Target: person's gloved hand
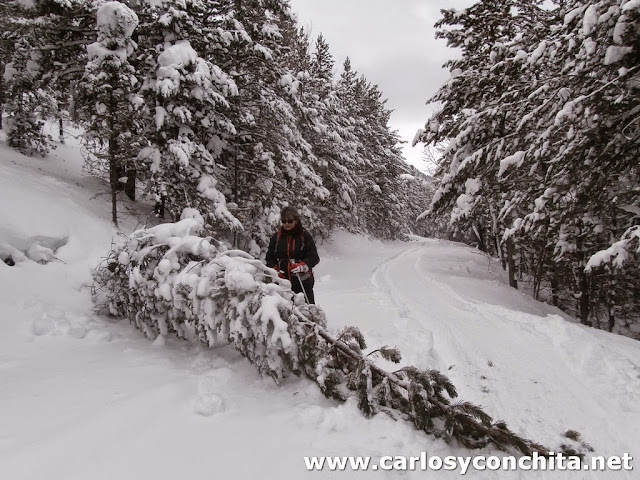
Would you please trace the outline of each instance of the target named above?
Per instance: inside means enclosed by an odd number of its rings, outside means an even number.
[[[296,263],[291,266],[291,273],[297,274],[301,274],[306,272],[309,271],[309,267],[303,262],[298,262],[300,263]]]

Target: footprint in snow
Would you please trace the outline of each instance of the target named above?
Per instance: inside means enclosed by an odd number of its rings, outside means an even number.
[[[32,325],[32,330],[35,336],[42,336],[50,334],[55,330],[56,326],[54,320],[45,314],[39,318],[35,319]]]
[[[196,398],[194,405],[194,412],[206,417],[212,416],[216,414],[225,412],[227,408],[224,399],[215,392],[219,390],[220,380],[211,376],[207,376],[200,379],[198,386],[198,395]]]
[[[111,341],[111,334],[107,332],[96,330],[87,326],[90,321],[87,317],[74,315],[69,316],[65,311],[58,308],[52,308],[33,321],[32,326],[32,332],[36,337],[48,335],[67,335],[73,338],[80,339],[89,338],[100,341]]]
[[[209,350],[198,353],[193,360],[191,364],[191,370],[197,374],[203,374],[215,369],[229,366],[229,362],[223,358],[216,356],[217,355]]]

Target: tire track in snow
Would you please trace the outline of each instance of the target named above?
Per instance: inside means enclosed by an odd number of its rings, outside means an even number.
[[[425,275],[420,260],[426,249],[438,248],[431,242],[421,242],[386,260],[374,271],[370,281],[398,311],[402,320],[395,323],[401,353],[406,363],[422,368],[433,368],[447,374],[455,384],[461,399],[468,400],[481,405],[489,403],[493,406],[491,413],[500,412],[505,402],[496,397],[496,388],[492,385],[499,369],[488,367],[492,359],[461,333],[470,327],[477,328],[484,323],[478,316],[475,302],[458,293],[454,288],[429,275]],[[472,335],[473,340],[478,339],[477,335]],[[417,298],[414,292],[421,292]],[[447,308],[440,308],[444,302]],[[397,269],[403,273],[398,276]]]
[[[434,335],[432,330],[418,320],[419,313],[414,310],[409,304],[402,300],[400,295],[395,291],[394,284],[391,274],[391,269],[400,262],[404,262],[405,257],[413,255],[421,249],[423,244],[418,245],[412,245],[407,249],[383,261],[374,271],[370,277],[370,283],[385,297],[387,301],[398,313],[398,317],[394,322],[395,331],[399,337],[404,363],[412,364],[422,368],[432,368],[445,370],[449,367],[437,352],[434,342]],[[417,350],[406,346],[420,345]]]
[[[494,415],[502,413],[510,403],[519,407],[519,403],[501,397],[502,386],[495,386],[496,376],[505,374],[499,368],[489,367],[489,359],[475,342],[483,343],[480,336],[474,334],[470,338],[464,335],[464,330],[472,327],[486,329],[484,319],[479,318],[476,305],[453,288],[423,271],[420,260],[426,249],[435,248],[427,242],[412,246],[382,263],[372,274],[370,281],[398,311],[399,319],[395,324],[400,349],[406,362],[422,368],[435,368],[447,374],[455,384],[461,399],[490,407],[487,412]],[[521,433],[530,432],[538,421],[521,418],[522,411],[518,409],[513,416],[521,419]],[[545,395],[537,387],[538,392],[531,392],[537,399]],[[424,354],[425,331],[426,332],[428,355]],[[528,379],[522,381],[518,382],[538,386]],[[531,415],[531,409],[526,406],[522,409]],[[421,293],[416,299],[416,291]]]
[[[393,321],[399,347],[406,361],[420,367],[439,368],[455,382],[461,398],[486,406],[490,414],[505,418],[515,430],[552,445],[558,445],[560,433],[571,427],[583,432],[587,441],[597,448],[601,432],[611,428],[610,419],[603,417],[609,397],[605,390],[621,386],[619,379],[607,379],[604,386],[594,391],[594,379],[589,379],[583,363],[585,359],[581,352],[572,359],[571,349],[576,326],[556,315],[546,316],[542,305],[508,286],[495,284],[495,278],[485,278],[478,274],[478,263],[469,249],[449,242],[425,242],[410,245],[406,250],[382,262],[370,277],[370,282],[398,312],[398,318]],[[635,365],[627,358],[606,356],[598,379],[603,382],[605,373],[623,364],[632,370],[623,375],[625,381],[634,375]],[[555,336],[564,329],[569,329],[567,342],[560,344]],[[590,358],[600,349],[593,345],[593,332],[587,332],[587,342],[595,349]],[[635,397],[637,388],[626,383],[626,390]],[[622,404],[623,410],[633,410],[633,400]],[[588,424],[600,426],[590,432],[581,430]],[[614,438],[606,439],[609,448],[618,441]],[[598,420],[583,421],[585,416],[595,416]],[[482,296],[485,292],[493,295],[484,302]],[[482,287],[475,291],[473,282]],[[425,357],[424,346],[430,351]],[[430,332],[426,342],[425,332]]]

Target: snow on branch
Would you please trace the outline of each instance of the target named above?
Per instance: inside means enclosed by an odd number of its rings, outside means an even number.
[[[517,151],[517,152],[501,160],[498,175],[497,173],[498,178],[502,177],[504,173],[510,166],[515,165],[519,167],[522,165],[525,156],[527,152],[525,151]]]
[[[94,274],[94,300],[99,308],[115,316],[126,317],[149,338],[171,335],[210,346],[230,343],[264,375],[270,375],[277,382],[288,374],[303,375],[317,384],[325,396],[341,401],[354,397],[366,418],[383,411],[393,418],[411,422],[417,429],[469,448],[495,447],[501,450],[548,453],[545,447],[518,436],[501,421],[496,422],[479,407],[467,402],[452,402],[457,396],[456,388],[447,377],[438,371],[407,366],[390,373],[376,363],[376,357],[399,364],[401,358],[398,349],[385,346],[365,354],[366,342],[358,328],[348,327],[336,335],[329,332],[323,311],[318,306],[305,304],[302,295],[293,293],[287,280],[279,279],[275,271],[245,252],[226,249],[210,238],[197,237],[203,223],[196,218],[188,218],[174,224],[165,224],[137,231],[110,252]]]
[[[621,268],[628,260],[630,255],[636,254],[640,254],[640,224],[630,228],[623,234],[622,239],[614,243],[606,249],[599,251],[591,256],[585,268],[586,273],[592,271],[592,269],[606,265],[611,265],[616,268]]]

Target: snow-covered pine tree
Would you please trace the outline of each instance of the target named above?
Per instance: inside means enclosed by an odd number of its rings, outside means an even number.
[[[10,62],[5,65],[3,80],[6,84],[6,100],[5,108],[7,116],[5,127],[8,145],[29,156],[37,154],[45,157],[51,146],[51,136],[44,131],[44,119],[47,115],[56,110],[55,103],[49,94],[43,81],[42,74],[39,63],[40,53],[32,45],[32,36],[23,36],[17,42]]]
[[[461,58],[446,63],[452,78],[429,100],[442,106],[428,121],[420,138],[424,142],[433,144],[444,141],[448,142],[436,173],[442,184],[435,196],[432,209],[434,215],[450,213],[453,229],[469,231],[480,249],[497,254],[506,266],[510,252],[503,240],[504,227],[498,217],[502,206],[518,195],[513,186],[495,181],[500,168],[500,160],[509,155],[513,147],[518,145],[519,138],[512,135],[519,117],[518,104],[530,91],[535,80],[522,72],[521,62],[515,61],[525,39],[535,35],[545,35],[545,24],[539,20],[544,13],[538,6],[539,2],[499,2],[488,0],[479,2],[461,12],[442,10],[443,18],[436,23],[437,37],[446,39],[448,45],[462,50]]]
[[[64,142],[63,121],[68,117],[67,110],[73,108],[73,95],[75,83],[83,73],[86,60],[86,46],[95,40],[95,4],[84,0],[41,0],[32,2],[3,2],[8,16],[4,18],[6,27],[3,31],[3,38],[27,42],[31,65],[37,65],[39,84],[28,87],[33,94],[44,91],[45,95],[37,95],[31,100],[34,105],[33,110],[39,110],[52,119],[57,118],[59,126],[59,141]]]
[[[462,48],[461,59],[446,62],[452,77],[430,101],[439,103],[441,107],[427,123],[419,139],[427,143],[447,142],[436,174],[441,182],[431,209],[431,218],[441,215],[449,215],[453,231],[469,231],[477,248],[499,255],[505,268],[509,264],[510,282],[515,287],[513,249],[506,245],[503,236],[505,227],[502,218],[512,215],[513,201],[522,197],[514,187],[494,180],[500,172],[500,161],[520,139],[513,136],[514,124],[519,118],[516,107],[502,108],[505,95],[510,95],[513,106],[518,105],[518,95],[532,83],[532,79],[521,73],[516,58],[521,39],[532,31],[530,21],[523,28],[516,19],[522,12],[514,2],[497,2],[490,0],[479,2],[461,12],[443,10],[443,18],[436,24],[438,37],[446,39],[449,46]],[[537,31],[544,30],[538,26]]]
[[[235,92],[235,85],[220,69],[201,58],[186,39],[165,47],[158,57],[155,77],[150,79],[145,87],[148,103],[155,112],[155,125],[147,135],[150,145],[142,149],[139,158],[148,164],[151,175],[151,184],[164,208],[172,219],[177,219],[185,207],[197,208],[207,213],[207,220],[216,228],[240,228],[240,224],[228,210],[225,197],[218,188],[218,170],[214,157],[207,147],[209,140],[216,135],[212,132],[233,131],[233,125],[217,111],[227,106],[225,95]]]
[[[384,238],[398,238],[405,230],[403,222],[403,207],[398,196],[401,185],[400,175],[406,171],[406,166],[399,147],[400,140],[396,132],[390,130],[388,123],[391,112],[386,107],[378,86],[369,82],[363,75],[349,83],[351,76],[347,73],[341,77],[339,85],[346,109],[352,122],[352,130],[358,141],[360,157],[367,160],[358,163],[355,171],[359,182],[356,190],[358,219],[364,230],[376,236]]]
[[[155,66],[146,76],[142,91],[145,96],[149,122],[145,134],[148,144],[140,151],[139,158],[146,166],[149,178],[148,187],[156,196],[156,212],[162,216],[166,211],[171,219],[178,219],[184,207],[193,207],[204,211],[208,226],[214,230],[241,227],[237,219],[229,212],[225,197],[220,190],[219,182],[224,173],[215,160],[220,152],[219,140],[221,133],[232,134],[235,130],[223,111],[229,106],[226,98],[237,93],[236,85],[219,67],[205,60],[185,38],[198,32],[198,25],[186,9],[203,6],[198,2],[185,3],[178,1],[164,3],[146,12],[145,45],[149,45],[155,37],[160,43],[154,48],[161,53],[155,58],[147,53],[145,61]],[[155,21],[155,28],[149,23]]]
[[[547,42],[535,46],[539,64],[552,69],[543,93],[522,128],[527,128],[534,121],[545,128],[533,140],[530,159],[523,167],[544,174],[544,181],[532,195],[531,209],[520,226],[525,229],[544,220],[552,227],[553,262],[571,273],[565,286],[576,300],[576,311],[582,322],[613,330],[617,319],[623,328],[634,322],[632,331],[640,332],[637,315],[639,283],[637,274],[639,253],[632,239],[639,226],[640,198],[638,186],[640,178],[637,157],[640,130],[637,121],[640,104],[637,93],[640,76],[640,9],[636,1],[565,2],[559,11],[557,28]],[[617,265],[610,264],[608,269],[586,271],[585,267],[596,252],[615,249],[614,245],[626,247]]]
[[[19,37],[18,32],[14,31],[10,26],[16,22],[16,17],[15,6],[6,1],[0,4],[0,130],[3,130],[3,124],[4,108],[7,98],[7,87],[4,79],[5,65],[9,62],[13,55],[16,41]]]
[[[633,80],[637,51],[637,7],[628,2],[564,2],[556,9],[538,8],[536,3],[509,7],[503,2],[482,1],[462,12],[445,11],[439,26],[460,26],[452,30],[440,30],[439,35],[449,40],[449,44],[463,49],[462,59],[448,63],[453,77],[438,93],[434,99],[442,101],[444,107],[427,122],[421,140],[429,142],[449,140],[438,174],[442,183],[431,208],[434,214],[450,214],[454,225],[490,225],[497,254],[514,269],[534,279],[534,294],[547,287],[554,302],[567,309],[575,307],[577,315],[587,324],[592,316],[608,316],[607,327],[612,328],[616,302],[627,306],[638,285],[624,272],[589,277],[584,267],[593,254],[624,238],[624,246],[631,246],[637,206],[637,163],[633,159],[637,132],[632,123],[638,109]],[[626,256],[632,269],[637,263],[637,252]],[[482,228],[476,228],[479,241],[483,241]],[[604,289],[611,294],[596,295]]]
[[[85,164],[90,173],[105,177],[109,180],[112,206],[112,222],[118,225],[117,195],[128,181],[127,177],[135,167],[135,160],[140,147],[140,138],[134,133],[140,131],[141,125],[140,111],[143,100],[137,93],[140,82],[127,58],[134,52],[134,44],[131,37],[138,24],[137,15],[123,3],[113,1],[102,4],[97,12],[97,41],[87,47],[89,60],[85,68],[85,72],[78,85],[77,108],[82,111],[83,122],[85,129],[83,140],[86,153]]]
[[[304,78],[300,83],[300,128],[308,141],[317,160],[315,168],[329,192],[329,196],[314,207],[325,233],[339,227],[352,231],[358,231],[358,221],[354,219],[356,198],[355,189],[357,182],[354,176],[359,159],[357,138],[348,129],[349,119],[337,92],[333,74],[334,62],[327,42],[320,34],[316,39],[314,48],[307,61],[306,68],[299,67],[297,77]]]
[[[278,221],[280,208],[285,205],[295,203],[309,220],[308,226],[312,228],[317,218],[310,206],[327,197],[328,193],[315,169],[312,149],[299,130],[294,106],[297,100],[295,73],[285,66],[286,52],[290,49],[282,32],[295,30],[295,22],[287,2],[280,0],[258,0],[254,1],[226,0],[224,13],[219,17],[221,29],[227,33],[219,44],[210,44],[214,49],[208,53],[236,82],[239,94],[231,100],[230,117],[236,129],[235,133],[223,138],[225,142],[220,161],[228,168],[229,198],[235,205],[237,214],[245,226],[244,233],[234,239],[234,244],[255,254],[266,245]]]
[[[402,207],[400,214],[401,216],[401,222],[408,232],[424,236],[431,237],[435,236],[433,230],[429,230],[428,226],[423,222],[417,219],[429,206],[436,188],[436,183],[433,178],[420,171],[412,165],[405,165],[405,172],[399,175],[400,183],[396,194]]]
[[[39,22],[34,25],[41,40],[42,68],[46,71],[45,78],[56,101],[57,109],[50,120],[57,120],[58,126],[58,140],[64,144],[64,122],[70,120],[80,124],[81,120],[75,111],[76,86],[88,60],[87,55],[87,46],[95,41],[97,33],[95,27],[96,11],[100,3],[83,0],[49,0],[38,2],[40,17]]]

